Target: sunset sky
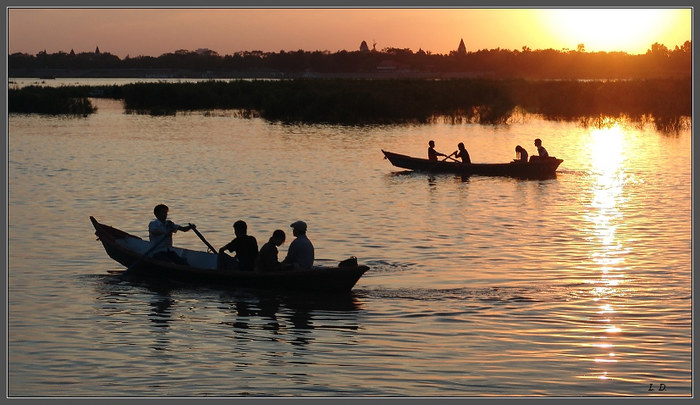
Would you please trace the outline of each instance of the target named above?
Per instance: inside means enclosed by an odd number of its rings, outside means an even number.
[[[429,51],[436,54],[446,54],[457,48],[460,39],[464,39],[468,51],[499,48],[511,50],[526,46],[532,49],[576,49],[579,44],[584,44],[586,52],[621,51],[633,54],[645,53],[653,43],[658,42],[672,49],[691,39],[691,9],[354,9],[162,9],[10,9],[8,27],[9,53],[20,52],[34,54],[44,50],[50,53],[61,51],[90,52],[97,48],[121,57],[156,56],[181,49],[192,50],[207,48],[224,55],[241,51],[260,50],[266,52],[293,51],[356,51],[363,40],[378,50],[390,47]]]

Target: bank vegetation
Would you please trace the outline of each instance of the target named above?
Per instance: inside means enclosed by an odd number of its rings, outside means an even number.
[[[80,86],[54,88],[33,86],[9,91],[9,111],[31,113],[67,113],[88,114],[94,111],[89,97],[108,97],[123,100],[127,113],[163,115],[189,111],[239,110],[242,116],[258,116],[270,121],[354,125],[410,123],[428,123],[442,120],[492,125],[507,124],[519,113],[536,114],[546,119],[587,122],[610,118],[621,118],[638,123],[652,123],[664,131],[681,129],[689,124],[692,106],[692,87],[690,78],[676,78],[604,81],[500,79],[473,78],[440,80],[406,79],[360,80],[352,79],[222,80],[171,83],[167,82],[143,83],[101,87]]]

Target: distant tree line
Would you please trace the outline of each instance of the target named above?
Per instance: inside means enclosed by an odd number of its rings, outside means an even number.
[[[434,54],[421,50],[414,52],[409,49],[387,48],[380,51],[369,50],[366,46],[360,51],[342,51],[333,53],[326,51],[304,51],[269,53],[258,51],[244,51],[222,56],[211,50],[188,51],[180,50],[157,57],[143,56],[120,58],[107,52],[59,52],[51,54],[43,51],[35,55],[15,53],[8,56],[8,77],[34,77],[38,74],[50,74],[66,77],[88,77],[102,74],[106,71],[128,77],[132,74],[170,75],[176,77],[208,77],[217,78],[251,76],[305,77],[343,75],[356,75],[361,78],[376,75],[407,77],[457,77],[467,75],[500,78],[562,79],[628,79],[678,77],[690,77],[692,72],[692,43],[688,41],[672,49],[655,42],[645,54],[633,55],[622,52],[587,52],[581,43],[576,50],[534,50],[524,47],[520,50],[485,49],[472,52],[454,51],[447,54]]]

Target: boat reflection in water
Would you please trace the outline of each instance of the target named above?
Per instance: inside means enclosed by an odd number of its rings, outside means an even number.
[[[133,318],[146,316],[150,322],[152,341],[146,344],[154,350],[164,351],[175,350],[180,339],[190,339],[198,335],[204,345],[210,337],[206,333],[211,328],[216,329],[223,325],[230,327],[238,344],[247,346],[260,344],[259,340],[269,340],[296,345],[306,345],[315,338],[307,332],[318,328],[335,330],[341,333],[353,333],[359,329],[357,316],[362,309],[355,292],[336,294],[305,294],[297,293],[285,294],[278,292],[248,289],[233,290],[210,287],[189,287],[181,284],[123,279],[116,275],[102,277],[96,287],[98,295],[96,302],[102,304],[97,310],[111,326],[105,329],[128,327],[133,324],[144,324]],[[145,311],[136,311],[138,300]]]

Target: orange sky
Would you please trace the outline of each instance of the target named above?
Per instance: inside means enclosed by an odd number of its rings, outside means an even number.
[[[572,10],[534,9],[450,9],[50,9],[10,9],[8,27],[9,53],[22,52],[32,54],[45,50],[50,53],[74,50],[78,52],[94,51],[96,47],[120,57],[145,55],[155,56],[181,49],[192,50],[208,48],[222,55],[248,50],[271,52],[304,50],[357,51],[363,39],[380,50],[387,47],[408,48],[415,52],[421,49],[439,54],[446,54],[457,48],[460,39],[464,39],[468,51],[499,48],[513,50],[526,46],[532,49],[576,49],[578,44],[584,44],[586,51],[622,51],[630,53],[645,53],[652,43],[658,42],[672,48],[691,39],[691,9],[598,9]]]

